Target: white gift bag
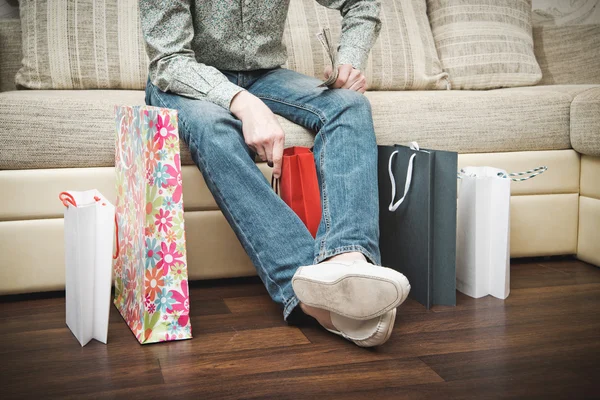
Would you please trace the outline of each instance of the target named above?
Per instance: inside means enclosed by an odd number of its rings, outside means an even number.
[[[93,338],[103,343],[107,343],[112,276],[112,260],[115,208],[97,189],[83,192],[62,192],[59,197],[66,207],[64,214],[64,228],[66,275],[66,324],[83,347]]]
[[[505,170],[489,167],[466,167],[459,172],[460,184],[458,199],[457,226],[457,259],[456,266],[457,290],[471,297],[478,298],[489,295],[502,299],[508,298],[510,290],[510,189],[511,181],[524,181],[545,172],[546,167],[541,167],[525,172],[508,174]]]

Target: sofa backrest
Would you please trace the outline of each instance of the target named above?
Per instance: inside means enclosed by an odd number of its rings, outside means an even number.
[[[21,27],[19,19],[0,19],[0,92],[8,91],[15,89],[14,79],[17,72],[21,65],[22,55],[22,46]]]
[[[535,53],[543,74],[541,84],[600,84],[600,30],[600,23],[560,26],[546,21],[533,28]],[[15,89],[14,78],[20,66],[22,57],[22,48],[21,27],[19,19],[0,19],[0,92]],[[298,35],[299,39],[307,35]]]
[[[569,1],[549,0],[533,0],[533,9],[532,14],[534,43],[536,58],[542,70],[543,75],[539,85],[560,84],[579,84],[600,83],[600,0]]]

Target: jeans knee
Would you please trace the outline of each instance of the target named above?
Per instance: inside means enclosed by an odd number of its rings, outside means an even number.
[[[354,112],[363,113],[367,113],[371,116],[371,105],[367,97],[363,94],[359,92],[351,90],[345,89],[340,89],[339,91],[340,98],[341,96],[340,102],[346,108]]]

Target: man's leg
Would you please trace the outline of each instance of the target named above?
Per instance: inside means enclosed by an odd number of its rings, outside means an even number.
[[[411,287],[403,275],[390,269],[376,266],[380,262],[379,245],[379,223],[377,173],[377,150],[370,105],[365,96],[351,90],[319,88],[319,80],[285,69],[276,69],[262,76],[249,87],[249,91],[262,99],[273,112],[317,132],[315,139],[314,152],[322,198],[323,217],[316,238],[314,263],[329,262],[301,268],[293,278],[294,288],[304,312],[312,316],[327,329],[348,339],[360,346],[368,347],[382,344],[390,338],[396,314],[395,308],[405,300]],[[365,262],[366,257],[373,265]]]
[[[264,101],[273,112],[317,132],[314,145],[314,153],[322,197],[323,215],[316,239],[314,264],[341,254],[361,253],[373,264],[380,264],[379,241],[379,224],[377,170],[377,150],[370,105],[365,96],[357,92],[344,89],[319,88],[320,80],[281,68],[265,74],[249,87],[249,91]]]
[[[274,192],[254,162],[253,155],[245,144],[241,129],[241,122],[228,111],[210,102],[190,99],[164,92],[149,83],[146,92],[146,102],[150,105],[175,109],[179,112],[179,135],[188,145],[192,155],[217,203],[255,266],[271,297],[284,308],[284,315],[286,319],[298,303],[290,280],[299,266],[311,264],[313,260],[314,240],[302,222],[293,212]]]

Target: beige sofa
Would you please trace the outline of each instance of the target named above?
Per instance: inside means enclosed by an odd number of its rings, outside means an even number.
[[[591,49],[599,61],[595,70],[578,70],[576,48],[567,43],[589,34],[600,44],[600,25],[581,27],[535,28],[536,55],[545,75],[539,86],[485,91],[406,91],[369,92],[379,144],[405,143],[416,140],[424,147],[459,151],[459,165],[490,165],[516,172],[545,164],[550,169],[544,174],[527,182],[513,184],[511,203],[511,257],[520,257],[574,254],[583,260],[600,266],[600,49]],[[0,295],[62,289],[64,284],[63,235],[62,206],[57,197],[59,191],[97,188],[109,198],[115,198],[113,141],[114,137],[113,108],[115,104],[144,104],[143,91],[92,90],[88,91],[15,91],[13,81],[21,59],[20,20],[0,20],[0,244]],[[254,275],[254,269],[216,205],[184,145],[182,155],[190,280]],[[308,131],[282,119],[287,145],[310,145],[313,135]],[[267,177],[270,169],[260,165]]]

